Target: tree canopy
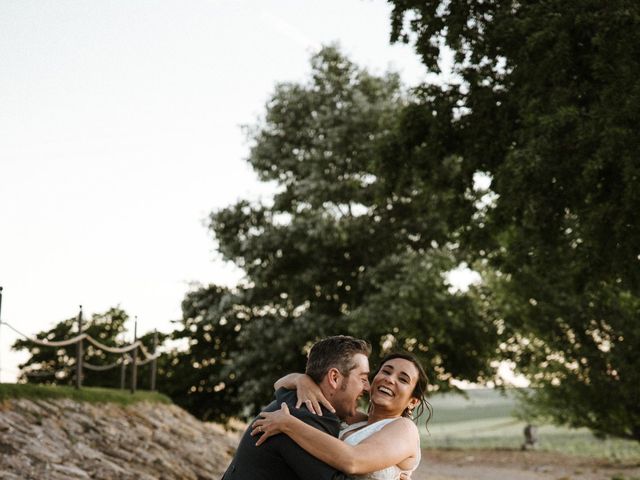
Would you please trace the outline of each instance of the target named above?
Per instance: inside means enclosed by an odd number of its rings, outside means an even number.
[[[434,384],[447,389],[452,377],[474,381],[494,377],[489,362],[495,355],[498,334],[492,318],[488,322],[477,310],[470,294],[452,291],[444,273],[458,266],[457,247],[449,239],[458,235],[460,211],[473,208],[473,191],[464,199],[447,193],[459,178],[460,161],[454,156],[442,162],[437,153],[413,142],[426,142],[430,133],[419,99],[402,87],[395,73],[375,75],[354,65],[334,47],[325,47],[311,59],[312,71],[308,82],[279,84],[267,104],[264,118],[248,130],[251,143],[249,162],[262,180],[275,182],[278,190],[272,201],[259,204],[242,201],[211,214],[211,227],[224,257],[244,269],[247,277],[237,289],[231,291],[212,285],[188,295],[183,303],[184,317],[181,331],[192,343],[189,354],[206,362],[190,380],[195,401],[227,414],[250,413],[271,399],[271,384],[282,374],[303,369],[309,344],[321,337],[334,334],[353,334],[371,341],[375,359],[380,352],[394,348],[414,350],[431,368]],[[421,155],[433,159],[429,165],[415,163]],[[419,167],[423,179],[411,171]],[[404,302],[397,302],[399,287]],[[385,175],[391,169],[398,175]]]
[[[640,175],[639,142],[636,123],[640,113],[640,3],[625,1],[435,1],[391,0],[393,40],[412,41],[427,67],[435,70],[445,47],[455,52],[457,83],[440,88],[428,87],[431,102],[448,102],[453,108],[440,116],[442,137],[460,139],[444,153],[461,158],[460,196],[473,185],[473,175],[481,172],[491,178],[492,201],[484,211],[469,218],[461,244],[478,270],[489,268],[498,273],[484,277],[490,314],[506,329],[508,339],[502,346],[504,357],[513,359],[535,388],[530,405],[561,423],[590,428],[596,432],[640,440],[639,378],[640,358],[634,353],[640,341],[639,317],[640,309],[640,224],[636,218],[640,205],[637,183]]]

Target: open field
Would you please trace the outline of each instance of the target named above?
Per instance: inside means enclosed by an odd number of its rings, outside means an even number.
[[[450,449],[494,449],[519,450],[524,440],[523,430],[526,424],[512,416],[516,406],[516,398],[514,392],[503,395],[499,391],[484,389],[468,390],[468,400],[458,395],[443,395],[434,397],[431,402],[434,408],[434,416],[429,425],[429,433],[422,425],[422,443],[425,448]],[[539,451],[592,457],[615,462],[633,462],[640,463],[640,443],[611,438],[601,439],[595,438],[587,429],[572,429],[547,425],[538,425]]]

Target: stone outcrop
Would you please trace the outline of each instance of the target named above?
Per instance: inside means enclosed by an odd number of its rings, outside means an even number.
[[[8,480],[19,479],[45,480],[80,479],[127,479],[146,480],[169,479],[218,480],[229,462],[238,441],[238,434],[230,434],[218,425],[201,422],[177,406],[154,403],[141,403],[128,406],[86,403],[69,400],[37,400],[15,399],[0,404],[0,478]]]

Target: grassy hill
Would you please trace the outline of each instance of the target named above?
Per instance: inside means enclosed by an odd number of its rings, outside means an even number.
[[[450,394],[437,395],[429,399],[435,411],[427,432],[423,421],[421,426],[422,444],[428,448],[474,448],[519,449],[524,441],[523,430],[526,424],[513,416],[517,405],[516,393],[512,391],[505,394],[493,389],[467,390],[467,398],[460,395]],[[612,460],[640,460],[640,443],[616,439],[598,439],[585,429],[572,429],[550,425],[538,425],[539,450],[606,458]]]
[[[90,387],[84,387],[79,390],[72,387],[29,384],[11,384],[5,383],[0,385],[0,401],[14,398],[39,399],[68,398],[73,400],[94,403],[114,403],[124,405],[132,404],[143,401],[170,404],[171,400],[166,396],[156,392],[138,391],[132,395],[128,390],[124,390]]]

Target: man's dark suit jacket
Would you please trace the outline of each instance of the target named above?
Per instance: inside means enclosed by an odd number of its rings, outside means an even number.
[[[250,436],[251,425],[244,433],[232,462],[223,476],[222,480],[346,480],[346,476],[340,472],[310,455],[284,434],[273,436],[260,446],[255,446],[258,437]],[[323,409],[323,416],[318,416],[309,412],[306,408],[296,409],[295,405],[297,401],[296,392],[281,388],[276,393],[276,399],[266,407],[264,411],[273,411],[278,410],[283,402],[287,404],[292,414],[309,425],[337,437],[339,430],[339,419],[333,414]]]

